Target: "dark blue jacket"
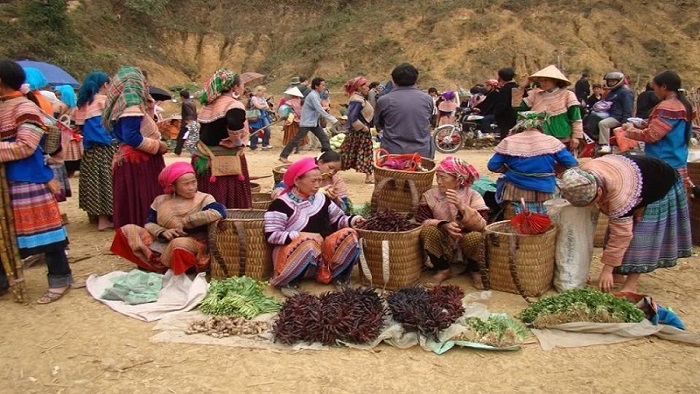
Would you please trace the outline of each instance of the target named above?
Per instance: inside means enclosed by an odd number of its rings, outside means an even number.
[[[609,111],[610,117],[614,118],[621,123],[627,122],[627,118],[632,117],[634,104],[634,94],[630,89],[623,85],[615,88],[608,93],[604,100],[612,103],[611,107]]]

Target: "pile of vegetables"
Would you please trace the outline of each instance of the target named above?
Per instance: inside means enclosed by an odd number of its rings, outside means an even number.
[[[354,206],[351,201],[349,208],[348,209],[349,214],[362,216],[366,218],[370,216],[371,214],[371,204],[367,202],[361,204],[355,205]]]
[[[400,323],[406,331],[415,332],[439,342],[439,332],[455,323],[457,319],[461,317],[464,312],[464,308],[462,304],[463,292],[457,285],[439,285],[429,290],[416,286],[405,287],[392,293],[387,299],[389,309],[396,321]]]
[[[533,303],[520,313],[519,317],[523,322],[536,328],[545,328],[571,322],[629,323],[642,321],[645,317],[644,312],[626,299],[616,297],[611,294],[592,289],[576,289],[566,291],[557,295],[549,297],[544,297]]]
[[[185,333],[189,335],[200,333],[204,333],[215,338],[220,338],[239,335],[257,335],[269,330],[270,326],[268,322],[247,320],[241,317],[231,316],[214,316],[207,320],[198,320],[191,323]]]
[[[522,343],[527,334],[527,329],[519,323],[506,315],[502,314],[491,314],[486,322],[476,317],[468,318],[466,321],[468,329],[451,339],[457,341],[464,341],[482,343],[499,348],[517,345]]]
[[[381,299],[372,288],[345,288],[339,291],[325,293],[317,297],[306,293],[301,293],[287,299],[279,313],[273,329],[275,341],[289,345],[299,342],[320,342],[326,345],[333,345],[339,341],[355,343],[367,343],[376,339],[384,326],[384,321],[387,311]]]
[[[403,214],[401,214],[392,209],[387,209],[376,213],[367,218],[367,221],[359,228],[372,231],[395,232],[401,232],[411,230],[417,227],[418,225],[409,221],[408,216]]]
[[[336,135],[332,137],[331,137],[329,141],[332,148],[332,149],[337,151],[339,149],[346,137],[346,133],[340,133]]]
[[[261,314],[277,312],[280,307],[280,303],[275,298],[264,295],[263,290],[267,284],[266,282],[257,281],[245,276],[240,277],[233,277],[222,280],[212,280],[209,286],[208,294],[201,303],[201,312],[212,315],[237,316],[247,319],[251,319],[256,317]]]

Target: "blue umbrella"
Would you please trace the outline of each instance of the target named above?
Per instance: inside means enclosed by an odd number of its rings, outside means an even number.
[[[77,87],[81,84],[73,77],[64,70],[57,66],[49,63],[26,60],[16,62],[24,68],[29,67],[36,68],[44,75],[47,80],[49,85],[69,85],[75,87]]]

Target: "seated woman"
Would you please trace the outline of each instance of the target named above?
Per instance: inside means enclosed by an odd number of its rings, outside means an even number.
[[[502,140],[495,148],[496,152],[489,161],[487,167],[490,171],[504,174],[498,181],[497,201],[503,204],[504,210],[504,218],[508,219],[522,211],[521,198],[525,200],[528,210],[533,212],[546,213],[543,202],[552,198],[555,191],[555,166],[558,164],[566,168],[572,167],[578,164],[576,160],[559,139],[541,132],[542,125],[548,117],[546,113],[526,112],[518,113],[519,121],[513,129],[513,134]]]
[[[322,175],[321,191],[333,202],[346,213],[350,204],[347,187],[344,181],[337,174],[341,166],[341,156],[338,152],[332,151],[326,151],[316,159],[316,163]],[[277,184],[272,193],[272,199],[278,198],[283,192],[286,187],[284,181]]]
[[[208,225],[225,217],[227,209],[210,195],[197,191],[197,181],[194,169],[188,162],[176,162],[164,168],[157,179],[165,192],[156,198],[150,208],[147,222],[144,227],[128,224],[117,230],[111,249],[116,254],[136,264],[142,269],[162,273],[171,268],[176,275],[183,274],[193,267],[197,271],[204,271],[209,266],[209,256],[206,244]]]
[[[359,253],[358,239],[355,230],[349,227],[364,223],[365,219],[360,216],[347,216],[324,194],[319,192],[322,181],[321,171],[313,158],[303,158],[291,165],[284,176],[285,189],[281,195],[273,201],[265,214],[265,236],[268,242],[274,246],[273,255],[274,272],[271,284],[277,287],[282,287],[285,295],[294,294],[301,278],[314,278],[319,282],[327,284],[334,280],[341,284],[348,280]]]
[[[627,274],[621,292],[636,292],[636,287],[641,274],[651,272],[658,268],[667,268],[675,266],[678,258],[689,257],[692,251],[688,202],[681,177],[671,166],[656,158],[644,156],[607,155],[582,164],[580,168],[573,168],[564,172],[559,183],[563,195],[573,206],[586,206],[593,203],[605,214],[610,217],[606,244],[601,260],[603,267],[598,282],[601,291],[610,291],[613,286],[613,274]]]
[[[480,194],[468,187],[480,176],[473,166],[458,158],[447,157],[438,166],[436,170],[437,188],[430,189],[422,195],[416,214],[416,220],[423,225],[420,236],[421,242],[433,266],[437,271],[433,279],[439,283],[451,277],[450,262],[457,260],[468,261],[468,268],[473,278],[475,287],[482,288],[479,269],[485,262],[482,232],[487,224],[487,216],[489,209]]]

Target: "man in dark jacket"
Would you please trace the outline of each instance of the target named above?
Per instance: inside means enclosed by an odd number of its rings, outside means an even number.
[[[512,68],[502,68],[498,70],[499,94],[497,101],[496,108],[495,121],[500,131],[500,138],[502,139],[506,137],[511,129],[515,126],[517,119],[517,113],[511,104],[512,98],[512,89],[520,87],[514,80],[515,72]]]
[[[648,119],[650,112],[659,102],[659,100],[652,88],[651,83],[647,83],[645,91],[639,94],[637,100],[637,107],[635,116],[644,119]]]
[[[611,130],[626,122],[629,117],[631,117],[634,105],[634,93],[624,84],[625,78],[623,73],[614,71],[606,74],[604,78],[608,92],[604,100],[612,103],[608,111],[609,117],[603,119],[598,123],[599,135],[599,142],[602,146],[600,152],[603,153],[611,153],[609,142]]]
[[[576,83],[574,89],[575,94],[577,98],[582,105],[585,101],[591,94],[591,88],[589,80],[589,72],[583,72],[580,79]]]
[[[174,150],[174,153],[179,156],[182,152],[184,142],[184,138],[189,124],[197,121],[197,112],[196,105],[190,96],[189,91],[185,90],[180,92],[180,97],[182,102],[181,113],[181,123],[179,132],[177,137],[176,146]]]

